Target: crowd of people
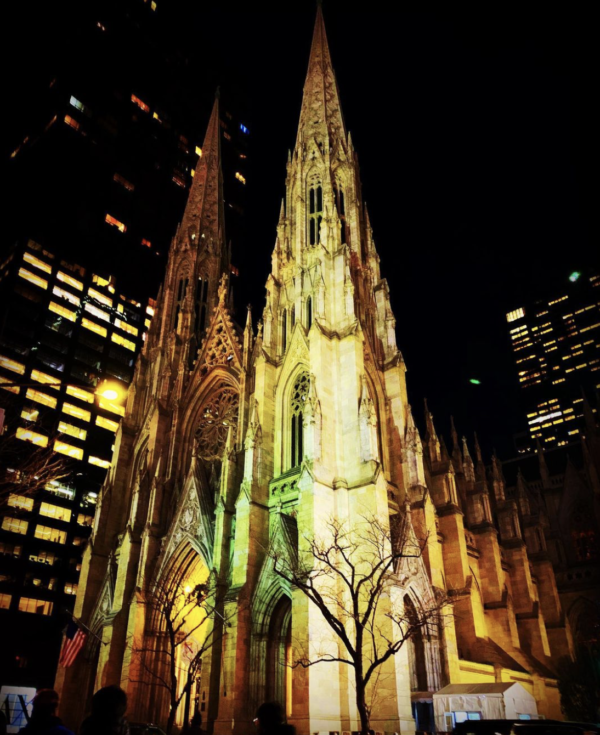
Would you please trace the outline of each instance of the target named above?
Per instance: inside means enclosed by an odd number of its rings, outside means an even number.
[[[79,731],[79,735],[130,735],[129,725],[125,716],[127,709],[127,695],[119,686],[107,686],[96,692],[92,699],[92,710],[90,716],[84,720]],[[25,727],[19,731],[19,735],[75,735],[72,731],[65,727],[56,713],[59,705],[59,697],[56,691],[48,689],[38,691],[32,702],[32,712]],[[266,702],[258,708],[254,723],[260,735],[294,735],[295,731],[293,727],[286,724],[283,707],[278,702]],[[206,735],[201,728],[201,715],[197,712],[194,716],[187,731],[189,735]],[[7,735],[7,722],[4,713],[0,710],[0,735]]]

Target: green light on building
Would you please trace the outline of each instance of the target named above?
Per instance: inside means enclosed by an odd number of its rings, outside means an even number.
[[[480,381],[476,379],[471,379],[470,382],[473,385],[481,385],[481,381]]]
[[[577,282],[580,278],[581,277],[581,273],[576,271],[569,276],[569,280],[573,283]]]

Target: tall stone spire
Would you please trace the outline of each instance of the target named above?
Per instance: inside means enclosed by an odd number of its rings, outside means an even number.
[[[218,253],[224,261],[228,259],[228,253],[225,244],[224,214],[222,190],[223,184],[220,149],[219,97],[217,93],[194,178],[179,231],[179,240],[188,242],[191,247],[195,242],[200,250],[206,248],[212,253]]]
[[[193,362],[203,334],[217,305],[219,284],[223,274],[229,274],[230,257],[225,238],[222,170],[221,165],[219,99],[217,93],[183,217],[171,244],[164,285],[164,302],[161,312],[160,340],[165,343],[176,334],[185,346],[185,363],[188,357]]]
[[[296,148],[300,147],[302,139],[314,138],[321,144],[329,140],[342,142],[345,148],[347,144],[347,136],[340,103],[339,92],[330,54],[322,8],[319,3],[317,14],[307,75],[304,90]]]

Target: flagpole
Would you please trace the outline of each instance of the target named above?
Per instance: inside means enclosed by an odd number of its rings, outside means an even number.
[[[87,626],[70,611],[66,608],[63,608],[64,612],[66,612],[71,617],[73,621],[87,632],[97,640],[98,640],[101,645],[108,645],[108,643],[104,641],[97,635]]]

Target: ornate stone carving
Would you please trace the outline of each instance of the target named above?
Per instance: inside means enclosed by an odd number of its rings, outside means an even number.
[[[195,436],[195,450],[199,458],[207,461],[220,460],[224,452],[230,428],[237,426],[238,419],[239,399],[238,393],[228,384],[224,383],[212,392],[202,408],[200,421]]]

